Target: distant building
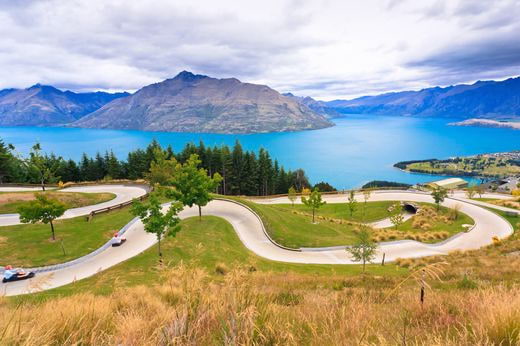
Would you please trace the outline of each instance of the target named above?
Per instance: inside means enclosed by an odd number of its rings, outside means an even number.
[[[520,184],[520,176],[518,177],[511,177],[500,179],[495,180],[485,183],[481,185],[484,189],[489,190],[508,193],[514,190],[518,189],[518,184]]]
[[[432,188],[436,188],[440,187],[448,190],[465,188],[468,186],[468,182],[463,179],[459,178],[447,178],[449,179],[445,179],[428,183],[426,185]]]

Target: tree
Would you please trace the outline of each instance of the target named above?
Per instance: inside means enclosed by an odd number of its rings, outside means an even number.
[[[37,175],[43,191],[45,191],[45,183],[59,181],[59,177],[54,176],[58,167],[59,162],[53,161],[55,162],[49,162],[41,153],[41,147],[39,143],[36,143],[32,148],[29,158],[27,162],[29,167],[31,171],[35,172]]]
[[[367,203],[371,196],[371,190],[367,189],[366,189],[364,190],[363,191],[364,204],[363,213],[363,218],[365,217],[366,213]]]
[[[434,188],[431,194],[432,198],[433,196],[434,201],[437,206],[437,210],[441,209],[440,208],[440,203],[442,203],[445,199],[447,196],[447,190],[441,187],[438,187]]]
[[[466,191],[466,195],[468,199],[472,199],[474,196],[476,192],[475,188],[473,187],[468,187]]]
[[[350,212],[350,214],[351,218],[353,214],[357,209],[358,204],[355,198],[355,191],[353,190],[351,190],[349,194],[347,206]]]
[[[180,229],[178,213],[183,209],[182,203],[178,202],[172,202],[164,214],[156,192],[149,196],[149,202],[144,203],[134,199],[131,211],[133,215],[138,216],[141,220],[143,222],[145,231],[156,235],[158,243],[158,252],[160,260],[162,260],[161,239],[165,236],[175,236]]]
[[[377,248],[377,244],[371,238],[370,232],[365,228],[364,228],[357,234],[355,243],[351,246],[346,248],[346,251],[351,254],[353,261],[358,262],[362,262],[363,266],[363,274],[365,271],[366,262],[371,262],[375,257]]]
[[[303,204],[311,208],[312,208],[312,221],[314,224],[315,220],[315,213],[316,209],[318,209],[322,206],[326,204],[326,202],[322,201],[322,197],[321,194],[318,189],[314,189],[308,198],[304,196],[300,197]]]
[[[294,207],[294,203],[297,197],[296,195],[297,193],[294,187],[291,186],[288,191],[288,198],[291,202]]]
[[[203,168],[198,168],[200,161],[197,154],[192,154],[187,161],[183,164],[177,162],[174,166],[171,179],[167,184],[174,188],[168,190],[168,196],[180,202],[185,206],[191,207],[197,204],[199,211],[199,220],[202,215],[201,208],[209,203],[212,199],[210,193],[215,191],[222,179],[219,173],[215,173],[212,177],[208,176],[207,171]]]
[[[40,193],[35,194],[36,199],[31,201],[26,204],[19,207],[17,211],[20,215],[20,221],[23,223],[32,223],[41,222],[45,224],[50,224],[52,235],[52,239],[55,240],[55,232],[53,222],[54,220],[63,215],[66,210],[66,205],[57,200],[51,199]]]
[[[150,165],[150,169],[145,175],[145,177],[151,185],[166,185],[172,178],[175,167],[177,162],[174,158],[170,159],[167,159],[167,154],[163,150],[159,148],[154,148],[154,158]]]
[[[325,192],[332,192],[337,191],[337,189],[333,187],[333,186],[326,182],[323,182],[323,181],[314,185],[314,188],[318,188],[320,191]]]
[[[482,198],[482,196],[485,192],[485,189],[483,185],[477,185],[474,187],[476,192],[479,196],[479,198]]]
[[[4,179],[8,180],[13,175],[13,169],[15,158],[12,153],[12,150],[15,148],[10,144],[5,144],[0,138],[0,184],[3,183]]]
[[[391,209],[391,213],[389,218],[392,223],[396,229],[403,223],[404,219],[404,215],[402,207],[399,203],[396,203],[391,206],[390,211]]]

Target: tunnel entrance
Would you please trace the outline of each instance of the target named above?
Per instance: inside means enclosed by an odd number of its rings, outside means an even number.
[[[419,209],[419,206],[413,203],[407,202],[403,202],[402,205],[404,211],[408,213],[415,214],[416,214]]]

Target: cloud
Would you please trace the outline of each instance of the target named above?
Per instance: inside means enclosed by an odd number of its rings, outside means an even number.
[[[436,0],[413,1],[401,0],[352,2],[337,0],[327,0],[303,2],[294,0],[267,0],[260,2],[245,2],[237,0],[181,0],[177,1],[161,0],[68,0],[12,1],[0,0],[0,87],[25,87],[39,82],[79,91],[92,90],[135,90],[145,85],[171,77],[184,69],[217,77],[236,77],[243,81],[266,84],[284,92],[290,91],[323,99],[345,98],[394,90],[425,87],[437,83],[467,81],[483,75],[506,77],[518,67],[518,40],[513,36],[519,29],[516,19],[520,15],[518,1],[498,0],[483,7],[480,2],[469,0],[450,1]]]

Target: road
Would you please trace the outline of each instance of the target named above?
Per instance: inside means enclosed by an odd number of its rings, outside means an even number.
[[[257,215],[244,205],[228,200],[214,200],[203,208],[203,214],[217,216],[227,220],[233,227],[243,244],[250,250],[260,256],[274,261],[312,264],[354,264],[343,247],[308,249],[301,251],[294,251],[282,248],[273,243],[267,235],[263,225]],[[135,219],[126,226],[125,236],[129,240],[119,248],[107,247],[87,258],[76,260],[69,265],[38,274],[34,279],[0,285],[0,294],[11,295],[24,294],[61,286],[94,275],[138,254],[155,244],[156,240],[154,236],[146,233],[140,220]],[[427,244],[409,240],[380,243],[375,262],[381,261],[383,254],[388,262],[399,258],[411,258],[434,255],[443,255],[455,250],[465,250],[476,249],[492,243],[492,237],[505,238],[513,232],[511,225],[500,216],[478,205],[462,200],[449,198],[442,204],[447,207],[460,206],[460,211],[467,214],[475,221],[475,225],[469,232],[460,234],[438,244]],[[431,196],[416,192],[394,192],[382,191],[372,193],[369,201],[388,201],[433,202]],[[346,195],[328,195],[323,198],[329,203],[345,203]],[[286,197],[256,200],[257,203],[290,203]],[[198,208],[187,208],[179,214],[182,219],[198,215]]]

